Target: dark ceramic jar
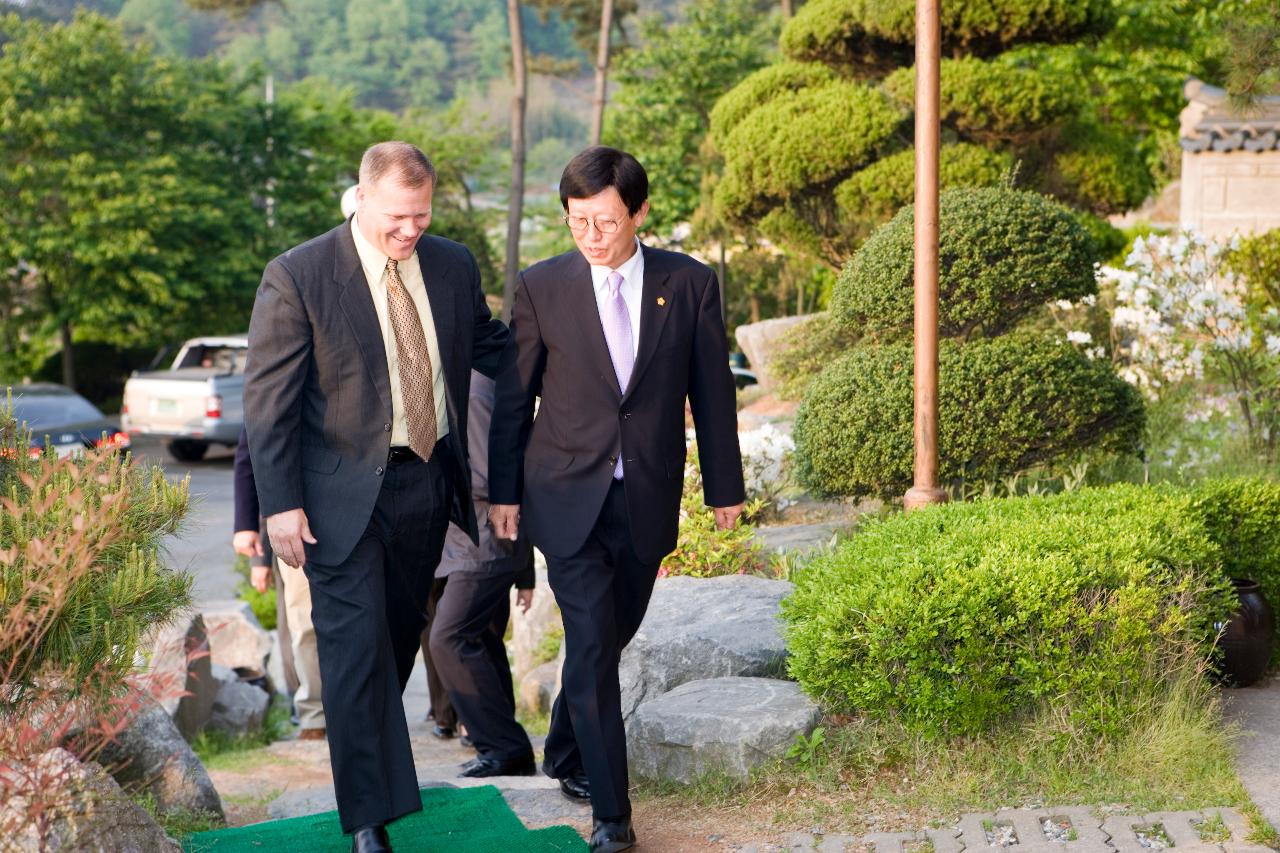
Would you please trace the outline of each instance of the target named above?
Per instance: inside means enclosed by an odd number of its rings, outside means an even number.
[[[1273,611],[1255,581],[1233,577],[1232,582],[1238,596],[1239,607],[1224,627],[1218,642],[1222,652],[1221,668],[1224,682],[1230,686],[1243,687],[1256,683],[1266,672],[1275,645],[1275,625]]]

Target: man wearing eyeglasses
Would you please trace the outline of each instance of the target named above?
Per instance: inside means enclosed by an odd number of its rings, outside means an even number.
[[[618,674],[619,657],[641,624],[662,559],[675,548],[685,461],[685,401],[693,412],[706,501],[721,528],[733,527],[742,511],[744,488],[736,426],[735,396],[716,276],[711,269],[688,256],[643,246],[636,237],[648,213],[648,178],[642,166],[627,153],[598,145],[579,154],[565,168],[560,185],[561,200],[577,249],[525,269],[516,293],[510,329],[516,356],[499,375],[490,438],[490,518],[499,537],[514,538],[520,518],[531,540],[547,556],[549,581],[564,618],[566,650],[562,691],[553,708],[543,767],[568,797],[591,800],[593,815],[592,851],[622,851],[634,846]],[[535,419],[534,397],[542,398]]]

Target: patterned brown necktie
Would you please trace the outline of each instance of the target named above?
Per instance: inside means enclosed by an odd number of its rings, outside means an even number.
[[[437,426],[432,363],[420,318],[412,298],[405,288],[398,272],[398,261],[389,258],[386,265],[389,313],[395,335],[398,357],[398,370],[403,404],[408,424],[409,446],[424,461],[429,459],[437,440]]]

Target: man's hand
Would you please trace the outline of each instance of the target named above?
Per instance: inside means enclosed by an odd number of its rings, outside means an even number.
[[[250,584],[260,593],[266,593],[271,572],[269,566],[263,565],[255,565],[251,567]]]
[[[243,530],[234,532],[233,539],[233,548],[236,554],[251,558],[263,556],[264,552],[262,546],[259,531],[255,530]]]
[[[498,539],[505,539],[514,541],[517,537],[518,527],[520,518],[519,505],[509,505],[491,504],[488,513],[490,522]]]
[[[740,503],[736,505],[727,507],[718,507],[714,508],[714,514],[717,527],[723,530],[731,529],[736,523],[744,508],[744,503]]]
[[[521,612],[527,614],[531,606],[533,599],[534,591],[531,587],[530,589],[517,589],[516,604],[520,608]]]
[[[266,520],[268,536],[277,557],[283,562],[291,566],[301,567],[305,562],[304,544],[317,544],[316,540],[311,533],[306,515],[302,507],[268,516]]]

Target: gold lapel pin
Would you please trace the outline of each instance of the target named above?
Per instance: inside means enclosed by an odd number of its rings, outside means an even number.
[[[660,306],[665,306],[666,302],[665,298],[663,297],[658,297],[657,300],[657,304]]]

